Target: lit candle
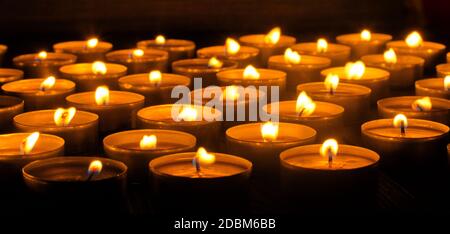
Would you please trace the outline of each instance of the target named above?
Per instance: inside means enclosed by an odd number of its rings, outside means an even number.
[[[28,112],[14,116],[14,125],[19,131],[24,132],[38,131],[58,136],[65,140],[65,147],[67,154],[71,155],[84,154],[95,152],[97,144],[98,132],[98,116],[91,113],[77,110],[73,107],[67,109],[59,108],[55,110],[45,110]]]
[[[167,39],[162,35],[158,35],[155,39],[139,41],[137,44],[137,48],[144,49],[155,49],[167,51],[169,54],[169,64],[172,64],[172,62],[179,60],[191,58],[195,56],[195,48],[196,46],[194,42],[189,40],[173,39]]]
[[[97,114],[99,117],[99,129],[101,134],[103,134],[119,130],[134,128],[135,126],[136,112],[144,106],[144,96],[130,92],[116,91],[110,91],[106,86],[99,86],[95,91],[78,93],[71,95],[66,98],[67,104],[81,110]]]
[[[242,44],[246,46],[258,48],[260,50],[259,59],[260,59],[259,64],[264,67],[266,67],[268,62],[269,57],[276,55],[283,54],[286,49],[291,46],[295,44],[297,38],[290,36],[282,35],[280,27],[276,27],[266,34],[258,34],[246,35],[239,38],[239,40]]]
[[[53,45],[54,51],[58,53],[66,53],[73,54],[77,56],[77,63],[88,63],[100,60],[100,61],[105,59],[105,54],[110,51],[114,47],[111,43],[103,41],[99,41],[99,39],[94,37],[89,39],[85,41],[70,41],[57,43]]]
[[[438,122],[445,124],[450,125],[450,101],[445,99],[431,97],[409,96],[404,96],[402,97],[395,97],[383,99],[379,100],[377,104],[378,106],[378,113],[380,117],[385,118],[391,118],[399,114],[403,114],[409,118],[422,119]]]
[[[345,64],[350,58],[351,48],[347,46],[338,44],[328,43],[325,39],[321,38],[316,42],[301,43],[291,46],[292,50],[296,51],[302,55],[310,55],[324,57],[331,59],[331,66],[341,66]]]
[[[392,39],[392,35],[377,33],[373,33],[366,29],[365,29],[359,33],[347,34],[341,35],[336,37],[336,41],[341,44],[347,45],[347,46],[351,47],[352,57],[353,61],[354,60],[360,59],[362,56],[370,54],[378,54],[382,52],[385,47],[386,43]]]
[[[0,44],[0,66],[2,65],[4,56],[6,54],[8,47],[6,45]]]
[[[320,81],[320,71],[330,66],[331,60],[327,58],[314,56],[301,55],[294,51],[288,48],[283,55],[278,55],[270,57],[268,63],[268,68],[271,69],[284,71],[287,75],[286,76],[286,86],[287,90],[291,95],[289,96],[295,96],[296,90],[296,86],[301,83],[314,82]]]
[[[30,110],[49,109],[60,107],[65,105],[65,97],[71,94],[75,91],[75,84],[71,81],[63,79],[56,79],[52,76],[45,79],[28,79],[20,80],[8,83],[2,86],[3,92],[7,94],[19,97],[25,101],[25,110],[30,111]]]
[[[196,138],[192,135],[182,132],[166,130],[156,130],[145,129],[141,130],[134,130],[115,133],[104,138],[103,145],[105,151],[108,157],[115,160],[121,161],[127,165],[128,169],[128,180],[135,182],[146,182],[149,174],[148,163],[153,159],[165,155],[183,152],[193,151],[196,145]]]
[[[13,117],[23,112],[24,106],[24,101],[21,99],[16,97],[0,95],[0,132],[6,131],[11,129],[12,127],[12,121]]]
[[[221,46],[216,46],[208,47],[197,50],[197,56],[200,58],[208,58],[215,57],[221,60],[228,60],[237,62],[240,69],[248,65],[253,64],[258,64],[258,56],[260,52],[257,48],[245,46],[241,46],[237,41],[231,38],[227,38],[225,45]]]
[[[389,86],[389,78],[390,74],[386,71],[381,69],[376,68],[366,67],[364,63],[360,61],[350,62],[345,65],[345,67],[334,67],[326,69],[321,72],[322,77],[326,77],[330,74],[334,74],[339,76],[341,82],[355,84],[364,86],[371,89],[371,99],[373,103],[374,103],[381,98],[388,96]]]
[[[185,76],[173,74],[166,73],[162,73],[158,70],[154,70],[149,73],[137,74],[125,76],[119,79],[119,86],[121,90],[126,91],[137,93],[145,96],[145,100],[146,106],[161,104],[173,103],[178,100],[171,97],[171,93],[173,88],[179,85],[186,86],[190,86],[190,78]]]
[[[106,60],[110,62],[115,63],[121,64],[127,67],[128,74],[145,73],[154,70],[167,71],[168,67],[168,52],[162,50],[148,49],[127,49],[125,50],[120,50],[109,52],[106,56]]]
[[[436,68],[437,76],[440,77],[450,76],[450,63],[445,63],[447,64],[440,64],[436,66]]]
[[[205,87],[218,84],[217,78],[216,74],[221,71],[233,69],[237,68],[238,64],[237,62],[226,60],[221,60],[215,57],[212,57],[208,59],[192,59],[180,60],[172,63],[172,70],[174,73],[190,77],[191,78],[202,78],[202,86]]]
[[[22,79],[24,74],[23,71],[17,69],[1,68],[0,69],[0,86],[7,83],[21,79]]]
[[[443,78],[436,78],[426,79],[420,80],[415,82],[416,95],[423,96],[430,96],[447,99],[450,99],[450,76],[447,76]]]
[[[397,55],[395,51],[391,48],[382,54],[370,55],[363,56],[361,59],[367,66],[372,67],[380,68],[389,72],[390,76],[389,83],[391,88],[403,89],[410,88],[414,85],[415,80],[421,79],[423,75],[423,69],[425,60],[419,57],[406,55]]]
[[[91,91],[95,90],[99,86],[104,85],[108,86],[111,90],[119,90],[118,79],[123,76],[127,74],[127,67],[119,64],[105,63],[100,61],[96,61],[92,63],[83,63],[75,64],[64,66],[60,69],[62,76],[67,79],[71,80],[77,84],[77,92]]]
[[[387,48],[392,48],[397,54],[404,55],[409,55],[421,57],[425,60],[425,66],[430,67],[434,64],[439,56],[444,53],[446,47],[442,44],[427,41],[423,41],[421,36],[416,30],[407,36],[404,41],[393,41],[387,43]]]
[[[62,53],[51,53],[44,51],[38,52],[40,53],[20,55],[14,58],[13,61],[15,67],[24,71],[26,77],[30,77],[35,78],[53,76],[59,76],[59,68],[65,65],[71,64],[75,63],[77,58],[75,55]]]

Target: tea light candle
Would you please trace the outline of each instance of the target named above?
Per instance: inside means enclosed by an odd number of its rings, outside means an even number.
[[[146,49],[147,50],[139,49],[128,49],[124,50],[120,50],[109,52],[106,56],[106,60],[110,62],[125,65],[128,69],[128,74],[145,73],[149,72],[153,70],[167,71],[168,65],[168,53],[162,50]]]
[[[397,56],[393,49],[390,49],[383,53],[385,54],[369,55],[363,56],[361,59],[367,66],[379,68],[388,71],[390,75],[389,83],[391,88],[405,89],[410,88],[414,85],[415,80],[421,79],[423,75],[424,59],[415,56],[401,55]]]
[[[360,59],[362,56],[370,54],[376,54],[381,53],[384,49],[387,42],[392,40],[392,36],[387,34],[375,33],[370,32],[370,31],[366,29],[359,33],[347,34],[341,35],[336,37],[336,41],[341,44],[351,47],[352,59],[355,60]]]
[[[51,76],[45,79],[30,79],[20,80],[8,83],[2,86],[2,89],[5,94],[11,95],[19,97],[25,101],[25,110],[29,111],[33,110],[46,109],[50,109],[60,107],[65,105],[65,97],[71,94],[75,91],[75,83],[69,80],[61,79],[54,79],[56,78]]]
[[[208,59],[192,59],[180,60],[172,63],[172,71],[176,74],[180,74],[191,78],[202,78],[202,86],[205,87],[218,84],[217,78],[216,74],[221,71],[233,69],[237,68],[238,64],[237,62],[225,60],[220,60],[215,57]]]
[[[24,101],[21,99],[16,97],[0,95],[0,126],[1,132],[12,129],[12,121],[13,117],[23,112],[24,106]]]
[[[297,38],[290,36],[282,35],[280,27],[275,27],[266,35],[262,34],[258,34],[246,35],[239,38],[239,42],[246,46],[258,48],[260,52],[259,57],[260,60],[259,63],[261,66],[266,67],[270,56],[282,54],[287,48],[295,44]]]
[[[2,65],[4,56],[6,54],[8,47],[6,45],[0,44],[0,66]]]
[[[121,90],[126,91],[137,93],[145,96],[145,100],[146,106],[161,104],[172,103],[178,100],[171,97],[171,93],[173,88],[179,85],[186,86],[190,86],[190,78],[180,75],[166,73],[162,73],[158,70],[154,70],[149,73],[141,74],[137,74],[125,76],[119,79],[119,86]]]
[[[22,79],[24,74],[23,71],[17,69],[1,68],[0,69],[0,86],[4,85],[3,84]]]
[[[446,76],[445,78],[436,78],[426,79],[420,80],[415,82],[416,95],[423,96],[431,96],[441,98],[450,99],[450,76]]]
[[[98,38],[92,38],[86,41],[70,41],[58,43],[54,44],[53,47],[54,51],[58,53],[64,53],[73,54],[77,56],[77,63],[88,63],[100,60],[100,61],[105,59],[105,54],[110,51],[114,47],[111,43],[103,41],[99,41]]]
[[[350,58],[351,48],[347,46],[338,44],[328,43],[325,39],[321,38],[316,42],[301,43],[291,46],[292,50],[296,51],[302,55],[310,55],[324,57],[331,59],[331,66],[341,66],[345,64]]]
[[[141,129],[162,129],[175,130],[189,133],[193,135],[197,138],[197,144],[211,148],[216,147],[220,134],[221,122],[217,121],[222,114],[220,111],[209,107],[204,107],[195,105],[167,104],[165,105],[160,105],[147,107],[138,111],[137,116],[137,126]]]
[[[99,86],[95,92],[84,92],[71,95],[66,98],[67,104],[81,110],[97,114],[99,117],[99,131],[103,134],[120,130],[134,128],[135,126],[136,112],[144,106],[144,96],[130,92],[116,91],[110,91],[106,86]]]
[[[344,120],[343,116],[344,112],[344,108],[338,105],[326,102],[313,101],[304,91],[298,96],[297,100],[277,102],[266,105],[262,109],[267,112],[274,115],[278,114],[280,122],[286,122],[305,125],[317,130],[317,140],[322,141],[328,138],[342,139],[341,134],[343,130]]]
[[[79,111],[72,107],[67,109],[59,108],[55,110],[45,110],[28,112],[14,116],[14,125],[20,132],[28,132],[37,131],[58,136],[65,140],[65,147],[68,154],[73,155],[91,153],[95,151],[97,145],[98,131],[98,116],[89,112]]]
[[[221,60],[227,60],[234,61],[238,63],[238,67],[241,68],[245,67],[251,64],[258,65],[258,56],[260,52],[257,48],[245,46],[241,46],[236,40],[229,38],[228,37],[224,46],[216,46],[208,47],[197,50],[197,56],[200,58],[208,58],[215,57]]]
[[[91,91],[95,90],[99,86],[104,85],[108,86],[111,90],[119,90],[118,79],[123,76],[127,74],[127,67],[119,64],[108,63],[104,63],[100,61],[97,61],[93,63],[82,63],[64,66],[60,70],[63,77],[67,79],[71,80],[77,84],[77,91],[80,92]]]
[[[35,78],[53,76],[59,76],[59,68],[65,65],[71,64],[75,63],[77,58],[75,55],[62,53],[50,53],[43,51],[33,54],[27,54],[18,56],[12,59],[15,66],[19,69],[24,71],[26,77],[30,77]]]
[[[292,95],[290,96],[295,96],[296,90],[297,85],[303,83],[320,81],[320,71],[330,66],[331,60],[327,58],[321,57],[304,55],[300,55],[296,52],[288,48],[283,55],[279,55],[270,57],[268,63],[268,68],[282,71],[286,73],[286,83],[287,91]]]
[[[446,63],[448,64],[440,64],[436,66],[436,70],[438,77],[442,77],[449,76],[450,74],[450,63]]]
[[[345,67],[334,67],[326,69],[321,72],[322,77],[324,78],[331,74],[338,75],[341,82],[355,84],[364,86],[371,89],[371,99],[373,103],[382,98],[388,96],[389,86],[389,79],[390,73],[382,69],[367,67],[366,68],[364,63],[360,61],[355,62],[350,62],[345,65]]]
[[[194,42],[189,40],[173,39],[167,39],[162,35],[158,35],[155,39],[139,41],[137,44],[137,48],[145,50],[146,49],[154,49],[167,51],[169,57],[168,59],[170,65],[173,62],[179,60],[191,58],[195,56],[195,48],[196,46]]]
[[[120,161],[126,164],[128,168],[128,179],[133,182],[140,182],[147,181],[148,175],[149,175],[148,164],[152,159],[165,155],[183,152],[193,151],[196,145],[196,138],[192,135],[182,132],[166,130],[142,129],[144,130],[134,130],[115,133],[104,138],[103,145],[105,151],[108,157],[115,160]]]
[[[450,126],[450,101],[445,99],[431,97],[409,96],[404,96],[402,97],[395,97],[383,99],[379,100],[377,104],[378,108],[378,113],[380,117],[385,118],[392,118],[398,114],[403,114],[409,118],[429,120],[442,123]]]
[[[446,46],[442,44],[427,41],[423,41],[421,36],[416,30],[408,35],[404,41],[393,41],[387,43],[387,48],[392,48],[397,54],[404,55],[409,55],[421,57],[425,60],[425,66],[430,67],[435,64],[437,59],[445,50]]]

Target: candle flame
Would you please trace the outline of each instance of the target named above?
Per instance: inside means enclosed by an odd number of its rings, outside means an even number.
[[[88,168],[88,173],[89,179],[93,176],[100,174],[102,170],[103,166],[102,162],[99,160],[95,160],[91,162]]]
[[[257,79],[259,79],[260,78],[260,74],[257,70],[256,68],[251,65],[249,65],[244,69],[243,76],[244,78]]]
[[[219,60],[215,57],[213,57],[209,59],[208,63],[208,67],[213,68],[221,68],[223,66],[223,62]]]
[[[149,80],[150,84],[154,85],[155,86],[160,85],[160,84],[162,80],[162,73],[158,70],[152,70],[149,74]]]
[[[325,39],[322,38],[318,39],[316,44],[317,48],[317,52],[322,53],[323,53],[327,52],[328,48],[328,41],[327,43],[326,39]]]
[[[329,73],[326,78],[324,82],[324,84],[326,88],[329,92],[333,94],[336,90],[338,86],[339,82],[339,76],[336,74]]]
[[[226,41],[225,45],[226,49],[226,53],[232,55],[234,55],[238,53],[240,49],[240,44],[235,40],[231,38],[227,38]]]
[[[38,58],[41,59],[46,59],[48,55],[46,51],[42,51],[38,53]]]
[[[398,114],[394,117],[393,122],[393,126],[399,128],[407,128],[408,124],[407,117],[403,114]]]
[[[269,44],[273,44],[271,45],[277,44],[281,36],[281,28],[279,27],[274,27],[269,33],[265,35],[264,39],[264,43]]]
[[[99,74],[103,75],[106,74],[107,70],[106,64],[104,62],[100,61],[94,61],[96,62],[92,63],[91,68],[92,72],[96,75]]]
[[[134,51],[133,49],[132,55],[133,57],[138,58],[143,56],[144,55],[144,51],[141,49],[135,49]]]
[[[298,97],[297,99],[296,106],[296,111],[299,115],[304,116],[309,116],[315,111],[316,105],[313,101],[306,93],[307,92],[302,91]]]
[[[286,63],[299,64],[301,61],[301,57],[298,52],[291,50],[293,49],[288,48],[287,50],[286,48],[284,55],[284,59]]]
[[[430,111],[432,109],[432,105],[430,97],[424,97],[419,99],[418,99],[413,102],[412,105],[411,104],[413,110],[420,111]]]
[[[34,132],[32,133],[24,139],[20,145],[20,151],[22,155],[24,155],[28,154],[32,151],[35,146],[36,143],[39,138],[40,134],[39,132]]]
[[[209,165],[209,164],[213,164],[215,161],[215,155],[208,152],[207,152],[205,148],[201,147],[198,148],[195,158],[196,157],[198,159],[199,163]]]
[[[444,81],[444,89],[448,91],[450,91],[450,75],[446,75],[448,76],[445,76]]]
[[[269,121],[261,125],[261,134],[263,139],[267,142],[271,142],[277,139],[279,129],[279,125],[277,124],[275,124]]]
[[[189,106],[183,106],[182,110],[181,111],[178,115],[177,118],[180,120],[189,121],[193,121],[197,120],[198,114],[198,112],[196,108]]]
[[[337,155],[339,146],[338,147],[338,142],[334,139],[328,139],[324,141],[320,148],[320,155],[324,157],[328,157],[329,164],[331,165],[331,163],[333,159]]]
[[[95,92],[95,100],[97,105],[107,105],[109,102],[110,97],[109,92],[109,90],[107,86],[98,86]]]
[[[411,48],[416,48],[421,46],[423,42],[423,40],[420,34],[416,31],[415,31],[411,33],[410,33],[405,40],[406,44]]]
[[[385,51],[383,57],[384,55],[384,58],[385,62],[394,64],[397,63],[397,57],[395,52],[391,47],[389,50]]]
[[[222,96],[222,100],[224,99],[228,100],[233,101],[238,99],[240,95],[239,92],[238,87],[231,85],[233,86],[226,86],[225,89],[225,96]]]
[[[144,135],[140,141],[140,149],[144,150],[155,149],[157,144],[157,137],[154,135]]]
[[[74,117],[76,113],[76,109],[75,107],[71,107],[67,109],[61,108],[56,109],[56,110],[54,114],[54,121],[57,127],[58,126],[65,126],[69,125],[71,121]]]
[[[166,42],[166,40],[164,36],[162,35],[158,35],[155,39],[156,44],[161,45],[165,44]]]
[[[98,44],[99,40],[96,38],[93,38],[89,39],[86,43],[88,48],[95,48]]]
[[[359,61],[355,62],[348,62],[345,66],[345,71],[347,78],[352,79],[361,79],[365,72],[365,65],[362,61]]]
[[[46,91],[51,89],[55,86],[56,80],[57,79],[53,76],[50,76],[44,80],[40,85],[40,88],[38,88],[42,91]]]
[[[365,29],[361,32],[360,37],[362,41],[370,41],[371,39],[371,32],[369,30]]]

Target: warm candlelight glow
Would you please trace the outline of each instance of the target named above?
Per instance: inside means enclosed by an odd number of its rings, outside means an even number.
[[[240,95],[239,96],[239,91],[237,87],[235,86],[226,86],[225,89],[225,96],[222,95],[222,100],[224,99],[233,101],[238,99]]]
[[[140,149],[144,150],[155,149],[157,144],[157,137],[154,135],[144,135],[140,141]]]
[[[314,111],[316,107],[316,105],[313,101],[306,93],[307,92],[302,91],[298,97],[297,99],[296,106],[296,112],[301,116],[307,116],[311,115]]]
[[[144,51],[141,49],[135,49],[134,51],[133,49],[132,56],[136,58],[141,57],[144,55]]]
[[[335,74],[329,73],[326,78],[324,82],[326,89],[331,93],[329,94],[334,94],[338,86],[339,82],[339,76]]]
[[[448,76],[445,76],[444,81],[444,89],[448,91],[450,91],[450,75],[446,75]]]
[[[107,105],[109,102],[109,90],[107,86],[98,86],[95,93],[95,100],[97,105]]]
[[[46,51],[42,51],[38,53],[38,58],[41,59],[46,59],[48,55]]]
[[[405,135],[405,131],[408,125],[407,117],[403,114],[398,114],[394,117],[393,122],[393,126],[401,129],[401,135]]]
[[[162,73],[158,70],[154,70],[149,73],[149,81],[151,84],[156,86],[160,84],[162,79]]]
[[[226,53],[232,55],[234,55],[238,53],[240,49],[240,44],[235,40],[231,38],[227,38],[226,41],[225,45],[226,49]]]
[[[384,52],[384,58],[385,62],[394,64],[397,63],[397,57],[395,52],[391,47],[390,49]]]
[[[371,32],[369,30],[365,29],[361,32],[360,37],[362,41],[370,41],[371,39]]]
[[[405,40],[405,41],[408,46],[408,47],[415,48],[416,48],[422,45],[423,41],[422,37],[421,36],[417,31],[413,31],[415,32],[410,33]]]
[[[87,179],[91,179],[92,176],[100,174],[102,170],[103,166],[102,162],[99,160],[95,160],[91,162],[88,168],[88,174],[89,178]]]
[[[269,142],[273,141],[277,139],[279,126],[278,124],[275,124],[271,122],[267,122],[261,125],[261,135],[264,140],[265,141]]]
[[[221,68],[223,66],[223,62],[219,60],[215,57],[213,57],[209,59],[208,63],[208,67],[213,68]]]
[[[39,138],[40,134],[39,132],[34,132],[31,134],[23,140],[20,146],[20,151],[22,155],[25,155],[30,153],[33,149],[36,143]]]
[[[97,75],[98,74],[102,74],[102,75],[106,74],[107,70],[106,64],[104,62],[100,61],[94,61],[96,62],[92,63],[91,69],[93,73]]]
[[[257,70],[256,68],[251,65],[249,65],[244,69],[243,76],[244,78],[257,79],[259,79],[260,78],[260,74]]]
[[[298,52],[291,50],[293,49],[287,48],[284,54],[284,59],[286,63],[299,64],[301,60],[301,57]]]
[[[181,111],[178,115],[177,117],[179,120],[190,121],[194,121],[197,119],[198,113],[196,108],[189,106],[183,106],[182,110]]]
[[[336,140],[334,139],[328,139],[324,141],[320,148],[320,155],[328,158],[328,162],[330,169],[332,166],[332,162],[334,157],[337,155],[338,151],[338,144]]]
[[[40,85],[40,88],[38,88],[42,91],[46,91],[49,90],[53,88],[56,82],[56,78],[54,76],[50,76],[44,80]]]
[[[274,27],[264,38],[264,42],[267,44],[273,44],[271,45],[277,44],[280,38],[281,34],[281,28],[277,27]]]
[[[98,41],[99,42],[97,38],[93,38],[89,39],[86,43],[87,43],[87,47],[90,48],[94,48],[98,45]]]
[[[430,97],[425,97],[418,99],[413,102],[412,105],[412,109],[418,111],[430,111],[432,109],[432,105]]]
[[[166,40],[164,36],[162,35],[158,35],[155,39],[156,44],[163,45],[161,44],[165,44]]]
[[[352,79],[361,79],[364,74],[365,70],[365,65],[362,61],[358,61],[356,62],[348,62],[345,66],[345,71],[347,78]]]
[[[75,107],[71,107],[67,109],[61,108],[56,109],[55,113],[54,114],[54,121],[57,127],[58,126],[65,126],[69,125],[76,113],[76,109]]]
[[[211,164],[215,162],[215,155],[207,152],[205,148],[201,147],[199,147],[197,151],[196,156],[201,164]]]
[[[328,44],[326,40],[322,38],[320,38],[319,40],[318,38],[317,45],[317,52],[322,53],[327,52],[328,48]]]

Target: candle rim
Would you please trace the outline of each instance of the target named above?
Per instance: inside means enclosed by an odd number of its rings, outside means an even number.
[[[264,37],[265,39],[266,34],[247,34],[249,35],[244,35],[239,37],[238,39],[241,44],[245,44],[253,46],[262,47],[283,47],[290,46],[295,44],[297,40],[294,36],[287,35],[285,34],[281,34],[280,37],[279,41],[275,44],[269,44],[264,42]],[[257,39],[257,42],[253,41]]]
[[[284,115],[281,113],[286,113],[279,110],[278,113],[279,111],[280,121],[284,117],[287,119],[291,120],[302,119],[308,120],[309,119],[321,119],[325,118],[330,119],[339,117],[343,115],[345,110],[344,107],[334,103],[321,101],[313,101],[315,102],[317,106],[316,108],[317,110],[319,105],[324,105],[338,109],[339,110],[335,113],[329,113],[329,115],[321,116],[312,116],[314,115],[306,116],[298,116],[297,114],[295,118],[290,116],[291,115]],[[272,105],[278,104],[280,109],[281,105],[291,105],[295,108],[294,109],[291,113],[295,113],[295,109],[297,101],[295,100],[285,100],[287,101],[274,102],[263,106],[263,111],[268,111],[268,109],[272,107]]]
[[[47,78],[34,78],[30,79],[22,79],[10,82],[5,84],[1,87],[4,92],[19,95],[32,95],[42,93],[39,88],[41,83]],[[70,93],[75,91],[76,85],[73,81],[65,79],[56,79],[54,87],[44,93],[49,96],[52,95],[56,95],[64,93]],[[34,86],[36,83],[36,89],[28,90],[20,89],[16,89],[17,85],[18,87],[23,88],[20,84],[22,83],[32,83]],[[60,87],[64,84],[69,87]]]
[[[65,53],[47,52],[47,57],[44,61],[48,61],[47,62],[51,61],[51,65],[60,66],[76,63],[77,56],[69,53]],[[13,63],[17,66],[22,67],[30,64],[34,64],[38,63],[41,64],[41,62],[35,60],[39,53],[28,53],[30,54],[25,54],[19,55],[13,58]],[[59,60],[51,60],[55,58],[55,57],[59,58],[63,58]]]
[[[136,45],[138,49],[158,48],[170,51],[184,51],[195,50],[196,45],[194,41],[190,40],[184,39],[166,38],[165,43],[163,44],[157,44],[155,39],[151,39],[138,41]]]
[[[126,102],[116,103],[110,103],[106,105],[96,105],[95,98],[95,91],[81,92],[72,94],[66,97],[66,101],[69,103],[77,104],[75,105],[80,106],[88,107],[94,105],[99,108],[110,108],[118,106],[127,106],[133,104],[145,103],[144,102],[145,98],[143,95],[136,93],[131,92],[114,90],[109,90],[110,98],[111,98],[113,94],[116,95],[122,94],[126,94],[128,97],[133,96],[137,99],[132,101],[126,100],[121,100]],[[92,100],[92,102],[80,102],[73,99],[80,96],[84,96],[87,95],[91,97],[93,97],[88,100]]]
[[[427,96],[399,96],[395,97],[384,98],[377,101],[377,105],[378,109],[382,109],[391,113],[391,114],[398,113],[412,114],[417,113],[429,113],[450,112],[450,100],[434,97],[430,97],[432,104],[432,109],[428,111],[419,112],[415,111],[411,108],[411,104],[418,99],[426,97]],[[396,106],[407,107],[410,109],[407,111],[399,111],[394,108],[392,103],[398,102],[400,101],[409,102],[404,104],[402,103],[394,105]],[[445,108],[446,105],[449,108]]]
[[[144,122],[150,122],[155,123],[159,125],[167,125],[165,124],[169,123],[172,125],[180,126],[197,125],[201,125],[214,124],[219,122],[215,120],[211,121],[206,121],[205,119],[192,121],[172,121],[168,122],[163,119],[154,119],[146,118],[144,115],[145,112],[149,112],[151,109],[162,108],[168,108],[172,109],[172,105],[178,105],[183,106],[183,104],[161,104],[162,105],[158,105],[148,106],[141,109],[136,114],[137,118]],[[222,112],[214,108],[207,106],[202,106],[193,104],[193,106],[195,106],[199,108],[204,108],[213,109],[214,111],[214,116],[221,116]]]
[[[85,111],[80,110],[76,110],[76,114],[68,126],[59,126],[55,125],[49,126],[43,126],[38,123],[34,124],[30,124],[23,121],[23,119],[19,122],[19,118],[26,118],[33,115],[42,114],[49,114],[49,120],[54,124],[53,119],[54,113],[56,109],[47,109],[45,110],[38,110],[26,112],[14,116],[13,120],[15,125],[26,127],[33,127],[43,132],[48,131],[54,129],[74,129],[78,128],[82,126],[87,126],[93,123],[98,123],[99,117],[97,114]],[[80,115],[88,116],[90,119],[87,121],[80,123],[74,123],[75,118],[80,117]]]
[[[256,68],[260,75],[261,76],[257,79],[249,78],[244,78],[243,75],[245,68],[236,68],[238,69],[233,69],[225,70],[221,71],[216,74],[218,80],[243,80],[247,82],[256,82],[254,83],[263,82],[269,80],[275,81],[280,80],[285,80],[287,75],[287,73],[286,72],[274,69],[262,68]],[[236,76],[233,75],[236,74]]]
[[[385,43],[392,40],[392,35],[384,33],[377,33],[371,32],[371,40],[369,41],[365,41],[361,40],[361,32],[357,33],[350,33],[342,34],[337,36],[336,39],[339,43],[344,43],[342,42],[349,43],[355,43],[353,42],[360,43],[365,43],[369,44],[373,43],[380,44]],[[353,39],[356,38],[356,40]]]
[[[294,63],[289,63],[285,62],[284,57],[284,55],[276,55],[270,56],[268,61],[269,65],[272,63],[276,65],[290,65],[293,67],[309,67],[314,66],[314,68],[322,68],[320,67],[326,68],[330,66],[331,64],[331,60],[330,58],[314,55],[300,54],[301,58],[300,63],[296,64]],[[306,63],[304,59],[309,59],[320,60],[320,62],[312,62]],[[269,69],[271,69],[270,66]]]
[[[247,46],[241,45],[238,53],[234,55],[227,55],[226,50],[226,46],[222,45],[218,45],[214,46],[210,46],[201,48],[197,50],[197,54],[199,58],[210,58],[214,56],[218,57],[223,56],[227,58],[240,58],[245,56],[246,57],[241,59],[246,59],[251,57],[255,57],[260,54],[260,50],[258,48]]]
[[[406,43],[404,40],[394,40],[396,41],[391,41],[386,44],[386,48],[389,49],[391,48],[395,50],[394,51],[397,49],[409,49],[413,51],[425,50],[432,49],[439,51],[447,49],[445,48],[447,47],[443,44],[437,42],[427,41],[424,40],[422,43],[422,46],[415,48],[410,48]]]
[[[338,66],[334,67],[330,67],[323,70],[320,73],[322,77],[326,77],[327,75],[331,73],[333,74],[337,74],[342,81],[356,81],[354,82],[363,81],[372,81],[389,80],[390,78],[390,72],[383,69],[378,68],[374,67],[365,67],[365,71],[363,75],[362,75],[360,79],[354,78],[348,78],[345,72],[345,66]],[[368,77],[366,74],[368,74],[368,72],[373,72],[380,73],[380,75],[376,74],[376,76],[371,75],[373,76]]]
[[[128,68],[122,64],[105,62],[105,65],[108,71],[104,74],[94,74],[92,71],[92,63],[77,63],[65,65],[60,67],[59,70],[64,77],[75,77],[78,79],[115,79],[127,74]],[[112,73],[111,69],[113,68],[119,70]],[[76,72],[72,72],[75,70]],[[79,70],[82,69],[82,71]]]
[[[172,64],[172,69],[176,72],[197,73],[206,72],[214,72],[216,73],[223,70],[231,69],[236,68],[238,67],[238,63],[235,61],[224,59],[226,60],[220,60],[223,62],[223,66],[219,68],[210,67],[204,68],[190,68],[186,66],[193,65],[205,65],[207,66],[210,59],[208,58],[193,58],[191,59],[185,59],[174,61]]]
[[[197,89],[193,90],[190,92],[191,100],[197,105],[205,105],[205,104],[213,99],[202,98],[200,99],[201,103],[197,102],[199,101],[198,99],[194,99],[193,95],[198,92],[202,92],[202,97],[203,95],[203,93],[206,88],[201,88],[203,89]],[[222,98],[222,102],[225,106],[231,104],[245,104],[252,103],[252,101],[246,96],[247,97],[243,100],[239,100],[239,98],[236,100],[229,100],[225,99],[224,101]],[[256,91],[258,96],[257,98],[265,97],[267,94],[261,90],[257,89],[254,91]],[[217,86],[214,88],[219,88],[224,92],[228,86]]]
[[[141,49],[145,52],[143,56],[139,58],[139,61],[135,61],[133,60],[129,62],[128,62],[130,54],[132,54],[135,49],[136,51],[136,47],[131,49],[124,49],[116,50],[106,53],[105,57],[108,62],[116,63],[120,62],[121,63],[125,62],[126,63],[137,63],[142,62],[159,61],[163,61],[168,60],[169,56],[168,52],[164,50],[152,49]],[[124,56],[124,58],[121,57]]]
[[[21,160],[21,159],[25,160],[29,159],[34,160],[37,158],[55,157],[59,156],[56,153],[63,150],[65,145],[65,140],[59,136],[43,133],[39,133],[39,138],[42,142],[42,139],[52,139],[57,143],[56,147],[51,148],[50,150],[46,150],[41,152],[34,152],[33,150],[27,154],[19,154],[21,153],[13,154],[0,154],[0,159],[3,160]],[[0,138],[4,138],[8,139],[14,136],[20,136],[24,139],[31,134],[28,132],[20,132],[18,133],[14,133],[0,134]],[[19,143],[16,147],[18,149],[19,147]],[[12,148],[3,148],[6,149],[14,149]],[[61,152],[61,157],[64,152]]]
[[[384,54],[368,54],[370,55],[365,55],[361,57],[361,59],[366,65],[370,67],[375,65],[384,64],[389,64],[389,66],[396,66],[396,64],[401,65],[409,65],[416,66],[420,65],[423,66],[425,62],[426,61],[422,58],[418,56],[411,55],[399,54],[396,55],[397,59],[397,63],[389,63],[384,60]]]
[[[0,83],[4,83],[20,79],[22,79],[24,75],[24,73],[22,70],[10,68],[0,68]]]
[[[322,55],[333,54],[350,54],[351,50],[350,46],[334,43],[332,43],[328,42],[328,49],[326,52],[320,53],[317,52],[317,42],[302,42],[291,46],[291,49],[301,54],[303,53],[307,53],[319,56],[319,55],[324,54]],[[308,48],[311,47],[311,50]]]
[[[191,79],[185,75],[169,73],[161,73],[161,82],[156,86],[148,82],[149,73],[141,73],[137,74],[132,74],[120,77],[118,80],[119,87],[131,86],[131,88],[142,90],[168,89],[170,89],[179,85],[189,86]],[[146,84],[144,85],[137,83],[139,80],[146,81]],[[168,83],[168,80],[174,81],[172,83]],[[174,82],[178,80],[180,82]]]
[[[323,90],[324,93],[330,93],[325,89],[324,84],[324,82],[309,82],[307,83],[299,84],[296,89],[298,94],[302,91],[305,91],[308,95],[313,96],[315,96],[313,94],[318,92]],[[353,93],[352,97],[353,96],[370,96],[372,92],[371,89],[364,86],[363,85],[348,83],[340,82],[338,88],[336,89],[342,89],[343,87],[357,89],[358,93]],[[336,91],[334,95],[334,96],[341,97],[337,91]],[[320,87],[320,89],[316,90],[315,89],[316,87]],[[313,90],[315,91],[310,91]],[[319,93],[320,96],[320,92]]]
[[[428,78],[415,81],[415,86],[417,90],[417,87],[427,90],[427,91],[441,93],[443,94],[450,93],[450,90],[444,90],[444,78],[440,78]],[[438,82],[443,86],[439,89],[432,88],[428,86],[425,86],[423,85],[431,81]]]
[[[13,96],[4,95],[0,95],[0,103],[4,102],[2,101],[8,101],[4,99],[10,99],[8,100],[14,103],[10,104],[3,106],[5,105],[0,105],[0,113],[3,113],[20,108],[21,107],[23,108],[25,102],[23,99]]]
[[[97,44],[94,48],[87,48],[86,50],[86,44],[87,40],[74,40],[70,41],[66,41],[55,43],[52,48],[56,51],[65,51],[69,53],[89,54],[90,53],[104,53],[111,50],[113,48],[113,44],[109,42],[99,40]]]

